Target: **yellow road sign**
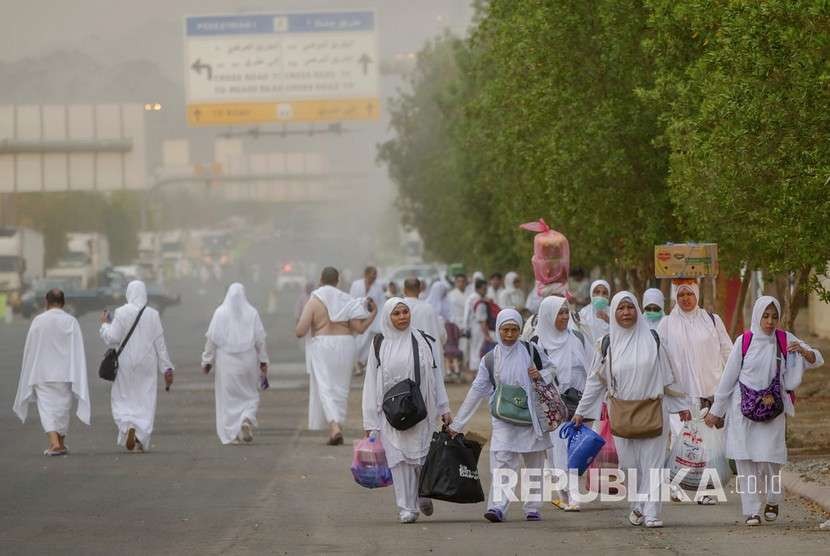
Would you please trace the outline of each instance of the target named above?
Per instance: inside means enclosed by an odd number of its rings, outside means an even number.
[[[284,102],[214,103],[204,104],[189,104],[187,108],[188,125],[195,126],[228,125],[251,123],[308,122],[319,122],[353,120],[375,120],[379,118],[380,104],[378,98],[363,98],[361,99],[326,100],[299,100]]]

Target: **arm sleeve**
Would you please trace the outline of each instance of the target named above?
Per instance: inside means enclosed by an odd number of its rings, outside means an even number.
[[[435,387],[436,403],[437,410],[439,415],[443,415],[450,411],[449,401],[448,396],[443,378],[443,369],[440,364],[436,364],[434,368],[430,369],[433,373]]]
[[[155,316],[159,332],[154,344],[155,349],[159,366],[159,372],[163,374],[168,369],[173,370],[174,368],[169,356],[164,337],[163,329],[157,312]]]
[[[719,315],[715,315],[716,329],[717,329],[720,346],[720,352],[723,363],[725,365],[729,358],[733,347],[733,343],[731,340],[723,322]]]
[[[268,355],[267,350],[266,340],[264,338],[255,342],[255,347],[257,354],[259,363],[269,364],[270,360]]]
[[[605,394],[607,393],[607,388],[605,383],[601,377],[605,368],[601,356],[598,352],[594,357],[591,367],[593,370],[587,378],[586,383],[585,390],[575,413],[587,419],[599,419],[601,411],[601,404]]]
[[[659,350],[658,363],[663,381],[664,391],[663,402],[669,413],[677,413],[690,409],[690,400],[687,394],[682,389],[678,381],[672,365],[671,360],[666,349],[662,347]]]
[[[107,346],[111,348],[117,348],[125,335],[126,331],[123,326],[120,316],[122,314],[118,308],[115,312],[112,323],[103,323],[100,328],[100,336]]]
[[[824,362],[823,358],[820,352],[798,338],[794,335],[788,332],[787,337],[788,345],[793,342],[797,342],[815,354],[816,360],[814,364],[810,364],[804,357],[797,353],[789,353],[786,359],[787,363],[782,373],[783,385],[786,390],[794,390],[798,388],[802,382],[803,376],[805,370],[821,366]]]
[[[714,415],[720,417],[724,417],[726,413],[727,407],[740,376],[742,359],[741,346],[742,341],[740,337],[734,344],[730,353],[719,384],[715,394],[715,400],[710,412]]]
[[[202,366],[211,365],[215,365],[216,346],[210,339],[206,339],[205,347],[202,356]]]
[[[370,356],[366,367],[362,397],[363,425],[364,430],[368,431],[377,430],[381,428],[380,416],[377,405],[377,381],[378,373],[377,362],[375,358]]]
[[[464,401],[461,406],[450,427],[454,432],[461,432],[465,427],[467,423],[477,410],[482,400],[489,398],[494,391],[485,363],[485,358],[482,358],[477,374]]]

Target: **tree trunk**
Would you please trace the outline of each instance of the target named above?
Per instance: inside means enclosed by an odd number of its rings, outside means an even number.
[[[812,267],[807,266],[802,268],[795,273],[795,281],[790,298],[790,302],[788,307],[787,322],[786,329],[794,331],[795,327],[795,322],[801,308],[806,306],[808,301],[807,282],[812,272]]]
[[[730,337],[735,338],[738,332],[739,323],[743,320],[743,310],[746,300],[752,275],[752,269],[750,265],[746,264],[735,306],[732,311],[730,331]]]

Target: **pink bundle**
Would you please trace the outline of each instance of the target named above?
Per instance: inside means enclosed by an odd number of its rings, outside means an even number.
[[[541,297],[554,294],[564,295],[567,289],[567,284],[569,273],[569,262],[570,256],[569,243],[566,237],[559,232],[550,228],[542,218],[535,222],[531,222],[520,225],[521,229],[536,232],[533,256],[531,260],[534,271],[537,292]]]

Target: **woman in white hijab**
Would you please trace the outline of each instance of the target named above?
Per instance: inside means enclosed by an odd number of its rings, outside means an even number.
[[[440,335],[439,341],[443,344],[446,340],[446,336],[445,323],[450,320],[450,305],[447,296],[450,290],[449,284],[444,279],[439,279],[430,286],[426,299],[426,301],[432,308],[439,321]]]
[[[588,378],[581,402],[572,421],[580,427],[584,419],[599,419],[602,400],[608,393],[610,420],[621,469],[628,478],[628,491],[647,496],[647,501],[632,502],[628,520],[633,526],[663,527],[660,517],[661,503],[660,498],[661,478],[651,472],[664,468],[669,442],[669,413],[680,413],[682,420],[691,420],[687,397],[679,391],[665,349],[642,317],[635,295],[624,291],[615,295],[611,303],[610,343],[605,358],[600,351],[594,357],[593,370]],[[612,397],[622,401],[643,401],[660,399],[662,424],[654,423],[657,436],[633,437],[647,431],[626,432],[626,438],[613,433],[622,419],[615,419]],[[631,484],[631,475],[636,473],[636,484]]]
[[[154,424],[157,395],[157,373],[163,373],[168,389],[173,381],[173,367],[166,348],[163,329],[158,312],[148,305],[145,283],[136,280],[129,283],[126,290],[126,304],[116,309],[111,324],[104,314],[99,334],[108,347],[117,348],[126,336],[139,314],[143,310],[138,324],[119,358],[118,372],[111,390],[111,404],[113,417],[118,430],[117,443],[131,451],[137,448],[140,452],[148,448]]]
[[[229,288],[223,302],[215,311],[206,334],[206,343],[202,358],[202,369],[207,374],[215,366],[215,388],[216,430],[222,444],[249,442],[253,440],[252,428],[257,426],[256,415],[260,399],[259,392],[260,382],[266,378],[269,360],[265,343],[266,334],[258,312],[248,301],[242,284],[234,283]]]
[[[664,307],[665,301],[664,296],[661,290],[656,288],[650,288],[645,291],[643,297],[643,314],[650,329],[656,330],[664,316]]]
[[[418,482],[421,469],[428,453],[432,436],[439,416],[446,426],[452,421],[447,394],[443,380],[441,367],[434,358],[434,348],[422,334],[410,327],[411,308],[404,298],[391,298],[384,305],[380,316],[383,338],[377,356],[372,345],[365,375],[362,403],[364,428],[367,436],[374,432],[378,433],[386,453],[386,458],[392,474],[400,523],[411,523],[416,521],[420,512],[427,516],[433,515],[433,507],[431,499],[418,499]],[[411,428],[402,431],[391,427],[382,410],[384,394],[393,386],[406,379],[415,380],[413,338],[417,344],[419,365],[420,388],[427,410],[427,417]]]
[[[581,396],[585,388],[588,368],[592,361],[592,349],[580,333],[568,328],[570,317],[570,310],[566,299],[558,296],[552,296],[544,299],[541,303],[537,321],[536,336],[532,339],[550,360],[561,393],[577,398]],[[547,453],[548,464],[568,474],[567,458],[567,440],[560,438],[559,433],[562,426],[550,434],[553,446]],[[568,485],[568,491],[561,491],[558,499],[552,500],[555,506],[566,511],[580,511],[576,496],[578,484]]]
[[[524,293],[520,288],[521,278],[517,273],[512,271],[505,274],[504,289],[499,292],[497,303],[501,308],[513,308],[521,312],[525,307],[525,301],[526,297]]]
[[[761,525],[761,504],[765,503],[763,514],[766,521],[775,521],[779,513],[779,505],[783,497],[781,487],[780,468],[787,463],[786,431],[786,416],[794,416],[794,406],[790,393],[800,385],[805,369],[820,367],[824,362],[822,354],[788,332],[784,332],[786,343],[780,348],[776,330],[780,316],[780,304],[774,297],[762,296],[754,305],[750,330],[735,341],[716,392],[714,404],[706,418],[706,425],[720,427],[726,424],[726,456],[736,461],[739,492],[741,492],[742,510],[747,525]],[[742,409],[744,389],[765,390],[776,382],[780,383],[777,392],[768,393],[770,404],[781,409],[781,413],[764,422],[747,418]],[[748,341],[748,345],[744,355],[744,344]]]
[[[579,322],[571,322],[571,327],[579,330],[589,336],[589,343],[594,344],[598,343],[609,331],[609,316],[608,309],[611,289],[610,284],[606,281],[601,279],[593,282],[590,289],[591,303],[580,310],[578,314]]]
[[[697,416],[700,410],[710,405],[732,347],[732,342],[720,317],[698,306],[699,288],[695,281],[679,283],[676,292],[676,305],[669,315],[663,319],[658,328],[658,332],[665,345],[666,351],[671,360],[672,366],[679,380],[680,389],[691,397],[693,415]],[[681,428],[679,419],[672,417],[672,431],[677,435]],[[710,505],[714,500],[707,500],[703,502]]]
[[[497,317],[497,345],[493,351],[493,382],[487,367],[488,357],[482,359],[476,376],[457,416],[450,427],[451,432],[461,432],[475,412],[481,401],[493,397],[497,383],[521,387],[532,400],[532,380],[540,378],[548,383],[552,380],[549,360],[540,352],[543,369],[536,369],[530,351],[535,348],[519,340],[523,320],[515,309],[503,309]],[[500,522],[505,520],[509,502],[508,497],[503,495],[503,485],[498,484],[504,470],[518,474],[523,462],[526,469],[543,472],[546,452],[551,446],[550,434],[543,433],[531,402],[530,407],[532,425],[519,425],[491,416],[492,432],[490,447],[490,465],[493,476],[485,518],[492,522]],[[531,522],[540,520],[541,501],[526,501],[523,507],[526,519]]]

